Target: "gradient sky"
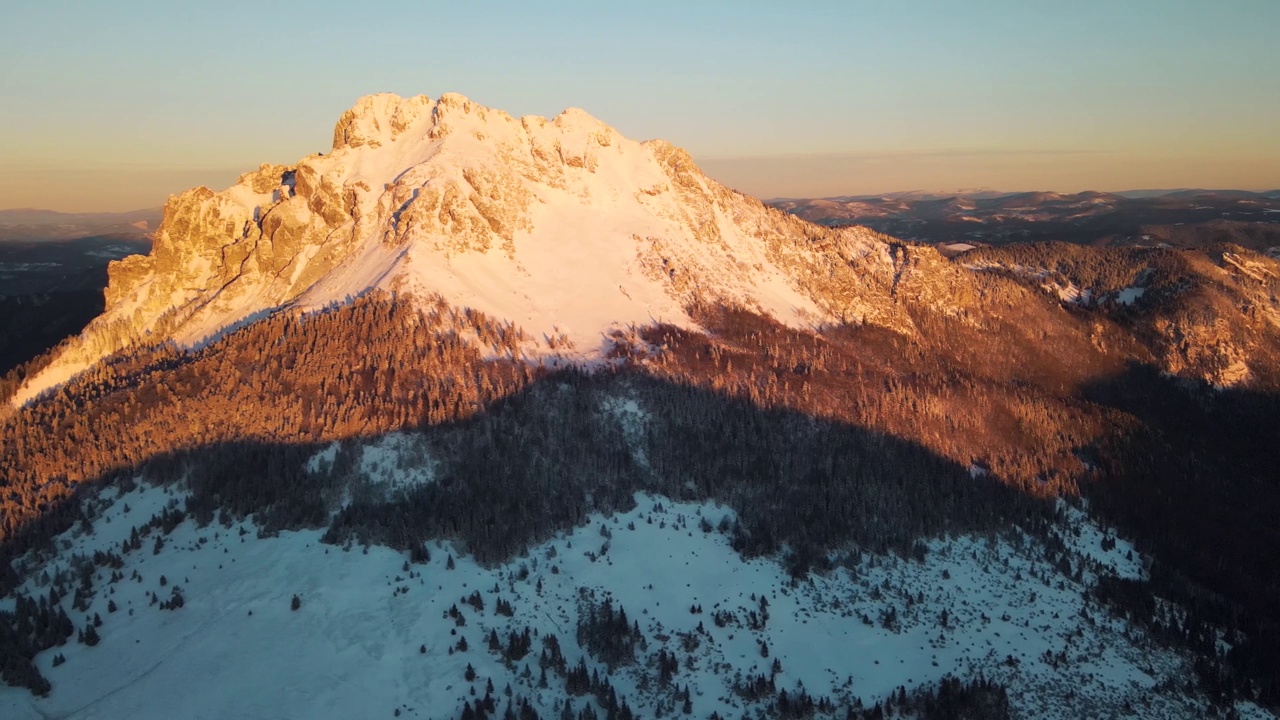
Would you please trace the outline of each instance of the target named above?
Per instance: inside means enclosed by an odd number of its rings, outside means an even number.
[[[1280,188],[1280,0],[973,0],[729,2],[373,2],[192,2],[137,0],[78,2],[9,3],[0,18],[0,207],[39,207],[70,211],[126,210],[162,204],[167,195],[201,183],[219,189],[262,162],[288,163],[329,147],[334,122],[359,96],[380,90],[432,96],[453,90],[517,116],[579,106],[634,138],[662,137],[688,149],[708,173],[733,187],[764,197],[858,194],[917,189],[1106,190],[1159,187]]]

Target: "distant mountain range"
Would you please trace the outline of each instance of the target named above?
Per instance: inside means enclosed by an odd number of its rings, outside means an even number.
[[[1033,193],[1052,195],[1073,195],[1069,193],[1058,193],[1050,191],[1006,191],[983,188],[949,190],[915,190],[825,197],[820,199],[842,202],[864,200],[931,200],[961,198],[973,200],[1002,198]],[[1164,197],[1220,196],[1240,199],[1259,198],[1280,199],[1280,189],[1256,191],[1229,189],[1178,188],[1174,189],[1140,189],[1117,191],[1083,191],[1074,194],[1109,195],[1132,199],[1146,199]],[[769,205],[810,199],[797,197],[779,197],[768,200]]]
[[[141,237],[155,230],[163,217],[163,207],[157,207],[140,210],[114,213],[66,213],[49,210],[28,208],[0,210],[0,241],[21,240],[61,240],[74,239],[97,235],[114,235]]]
[[[1183,188],[1181,189],[1150,189],[1121,191],[1113,194],[1135,199],[1162,197],[1190,197],[1210,195],[1243,199],[1260,197],[1273,199],[1280,198],[1280,189],[1257,192],[1252,191],[1225,189],[1209,189]]]
[[[1069,194],[1046,192],[997,193],[983,190],[952,195],[910,192],[871,196],[775,200],[770,205],[825,226],[862,225],[903,239],[946,245],[1003,245],[1017,242],[1058,241],[1101,246],[1143,246],[1204,247],[1213,243],[1230,242],[1262,253],[1280,245],[1280,191],[1197,190],[1139,191],[1123,193],[1084,192]]]

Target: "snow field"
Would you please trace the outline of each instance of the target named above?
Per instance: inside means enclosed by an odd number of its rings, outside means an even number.
[[[79,628],[96,612],[104,621],[96,648],[71,642],[40,654],[37,665],[55,687],[47,700],[13,688],[0,688],[0,715],[6,718],[329,717],[456,717],[464,701],[483,697],[488,679],[500,693],[509,685],[548,717],[565,695],[562,682],[552,675],[547,689],[537,688],[541,637],[555,633],[571,668],[585,654],[575,638],[582,597],[609,598],[639,624],[648,647],[610,676],[615,689],[643,717],[672,706],[672,689],[658,687],[653,662],[661,648],[682,661],[674,683],[690,688],[695,717],[752,715],[758,709],[733,691],[735,679],[770,674],[775,658],[781,667],[776,687],[870,704],[898,688],[930,683],[949,673],[965,678],[980,672],[1008,683],[1015,708],[1025,717],[1075,717],[1084,709],[1150,717],[1191,717],[1204,710],[1193,697],[1152,691],[1158,683],[1187,678],[1186,659],[1148,643],[1137,630],[1085,599],[1084,587],[1098,571],[1138,577],[1142,561],[1123,540],[1103,551],[1104,533],[1075,509],[1062,532],[1080,559],[1090,558],[1077,583],[1040,558],[1037,546],[1025,536],[943,538],[929,543],[923,559],[865,555],[853,565],[794,582],[774,559],[742,559],[715,528],[733,513],[727,508],[638,495],[634,510],[592,521],[496,568],[481,568],[445,543],[430,544],[431,561],[405,568],[405,555],[384,547],[336,547],[319,544],[319,530],[260,537],[251,522],[197,527],[187,519],[154,551],[154,534],[126,558],[118,583],[99,567],[88,614],[66,608]],[[42,578],[71,568],[76,554],[118,548],[133,528],[168,506],[182,506],[180,490],[144,486],[125,494],[104,490],[92,534],[68,531],[57,559],[33,575],[25,591],[48,594]],[[529,626],[535,636],[532,654],[510,667],[486,648],[490,630],[503,639]],[[165,611],[148,602],[151,593],[167,599],[177,585],[185,599],[184,607]],[[462,601],[476,590],[484,600],[482,613]],[[494,612],[498,597],[512,603],[512,618]],[[388,463],[385,452],[366,455],[365,462]],[[469,663],[478,675],[472,684],[463,679]],[[465,636],[469,650],[449,652]],[[466,625],[448,615],[456,605]],[[52,667],[57,652],[67,662]]]

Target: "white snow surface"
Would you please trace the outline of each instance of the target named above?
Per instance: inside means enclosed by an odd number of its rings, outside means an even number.
[[[674,652],[682,661],[674,682],[691,690],[695,717],[738,717],[754,708],[731,689],[735,678],[768,672],[775,657],[781,664],[776,686],[870,704],[902,686],[917,687],[952,673],[964,678],[979,671],[1008,684],[1017,717],[1199,717],[1206,711],[1201,699],[1154,686],[1183,687],[1189,660],[1160,646],[1084,597],[1097,572],[1137,576],[1142,560],[1122,538],[1111,551],[1102,551],[1103,532],[1080,510],[1070,510],[1063,534],[1085,564],[1079,582],[1057,571],[1022,534],[934,540],[922,562],[894,556],[865,556],[857,565],[795,582],[770,558],[743,560],[718,531],[704,529],[734,515],[727,508],[639,495],[632,511],[590,521],[497,568],[480,567],[445,543],[430,544],[431,560],[405,568],[404,554],[382,547],[323,546],[319,530],[260,537],[252,522],[198,527],[185,520],[154,553],[151,538],[124,559],[123,580],[112,583],[100,568],[89,613],[68,610],[78,627],[96,612],[104,619],[99,646],[70,643],[37,656],[38,666],[55,687],[48,699],[0,686],[0,716],[10,720],[46,718],[300,718],[457,717],[464,701],[482,697],[491,678],[501,713],[508,684],[548,718],[566,694],[554,673],[546,690],[537,687],[542,636],[557,634],[571,668],[585,653],[574,638],[581,597],[613,598],[640,626],[648,647],[610,676],[618,693],[642,717],[672,711],[672,693],[646,681],[659,648]],[[108,488],[91,507],[98,515],[90,535],[71,530],[58,540],[62,553],[42,571],[54,575],[79,553],[118,548],[131,529],[168,505],[181,507],[182,491],[144,485],[124,495]],[[485,637],[526,627],[536,635],[531,655],[509,667],[487,649]],[[178,586],[186,605],[168,612],[148,603],[150,592],[166,599]],[[768,620],[754,630],[749,625],[766,597]],[[481,612],[461,601],[477,589],[485,602]],[[24,590],[46,594],[38,568]],[[497,598],[512,602],[512,618],[495,613]],[[1241,706],[1249,717],[1271,717],[1255,706]],[[452,605],[466,618],[461,627],[446,613]],[[711,620],[717,610],[732,616],[723,627]],[[478,673],[473,683],[463,679],[468,664]],[[465,636],[469,650],[449,652]],[[882,621],[892,608],[898,622]],[[588,667],[606,671],[588,656]],[[289,609],[295,593],[302,607]],[[67,661],[52,667],[57,652]]]
[[[1116,296],[1116,301],[1121,304],[1126,305],[1132,305],[1146,293],[1146,287],[1136,287],[1132,286],[1121,289]]]

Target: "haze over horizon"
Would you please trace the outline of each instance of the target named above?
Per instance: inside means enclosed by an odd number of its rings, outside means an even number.
[[[689,8],[670,1],[623,8],[569,1],[535,9],[507,1],[432,8],[370,3],[357,12],[333,2],[184,6],[140,0],[112,5],[68,1],[12,8],[0,33],[0,60],[10,71],[0,77],[0,208],[35,207],[66,211],[123,211],[162,204],[167,195],[201,184],[220,189],[263,162],[290,163],[309,153],[328,150],[332,124],[361,95],[382,91],[432,96],[453,90],[510,113],[553,116],[566,107],[581,107],[634,139],[661,137],[687,149],[708,173],[730,186],[763,198],[828,196],[971,187],[1062,191],[1202,187],[1266,190],[1280,187],[1280,52],[1270,34],[1280,23],[1280,4],[1258,0],[1058,4],[993,0],[965,9],[937,0],[902,5],[805,1],[785,8],[710,2]]]

